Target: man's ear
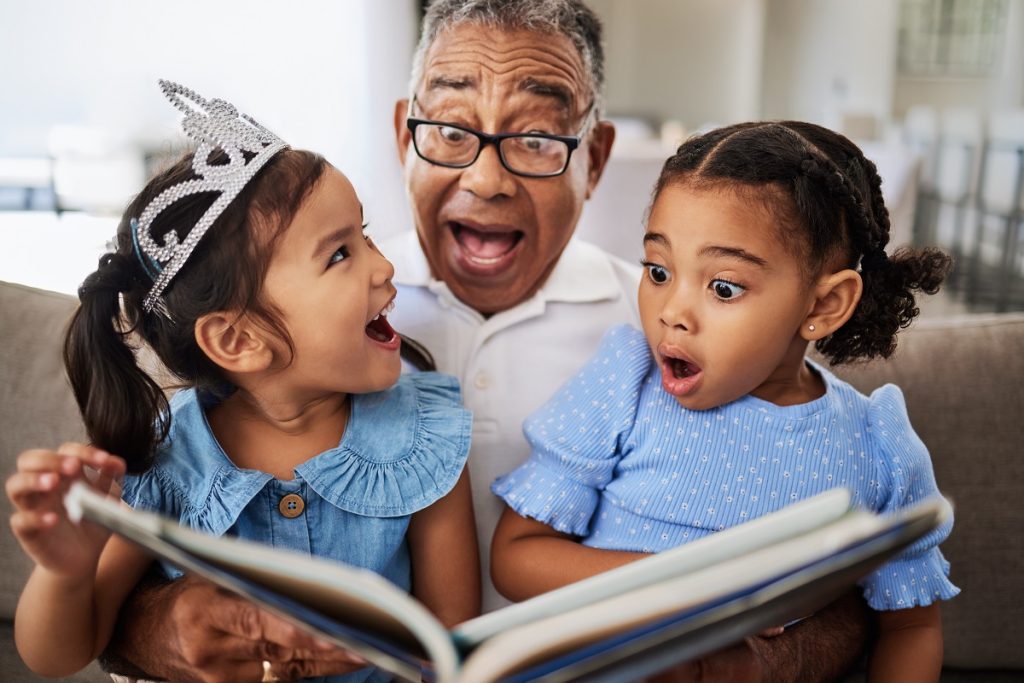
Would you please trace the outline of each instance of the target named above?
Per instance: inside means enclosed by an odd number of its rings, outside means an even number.
[[[267,342],[265,333],[246,316],[222,311],[203,315],[197,321],[195,327],[195,339],[200,348],[210,360],[228,372],[235,373],[246,373],[257,372],[267,369],[273,361],[274,355],[273,350]]]
[[[801,336],[808,341],[816,341],[831,334],[847,322],[853,314],[861,297],[863,285],[860,275],[852,269],[845,269],[821,278],[815,286],[812,308],[806,317],[800,331]]]
[[[400,164],[404,168],[409,147],[411,140],[411,134],[406,124],[406,120],[408,116],[409,103],[409,99],[401,99],[396,102],[394,110],[394,124],[397,148],[399,157]]]
[[[616,131],[613,124],[608,121],[598,121],[591,132],[587,150],[589,157],[589,166],[586,199],[590,198],[606,166],[615,138]]]

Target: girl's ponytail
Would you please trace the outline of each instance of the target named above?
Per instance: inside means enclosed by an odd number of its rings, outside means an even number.
[[[71,320],[64,344],[64,363],[91,442],[98,447],[125,458],[130,473],[145,471],[151,463],[157,444],[166,436],[169,425],[168,403],[163,392],[154,380],[138,366],[133,350],[126,341],[132,331],[121,314],[121,294],[143,286],[138,280],[140,273],[138,266],[123,254],[113,253],[102,256],[97,270],[88,276],[79,290],[80,306]]]

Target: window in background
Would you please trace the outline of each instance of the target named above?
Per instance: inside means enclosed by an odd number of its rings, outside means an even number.
[[[902,74],[917,76],[988,77],[997,65],[1004,30],[1007,5],[1006,0],[901,0],[900,11],[899,68]]]

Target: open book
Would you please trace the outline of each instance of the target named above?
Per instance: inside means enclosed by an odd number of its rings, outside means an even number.
[[[449,632],[409,594],[367,570],[228,537],[214,537],[181,527],[176,521],[132,509],[77,482],[66,497],[69,514],[104,525],[169,562],[251,600],[314,633],[364,657],[378,667],[409,681],[432,680],[439,682],[618,680],[640,677],[725,647],[761,630],[800,619],[833,600],[885,560],[941,523],[951,512],[944,498],[925,501],[896,515],[886,517],[850,508],[850,493],[840,488],[792,505],[780,511],[461,624]]]

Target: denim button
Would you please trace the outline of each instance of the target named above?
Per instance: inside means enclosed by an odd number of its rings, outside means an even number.
[[[301,496],[294,494],[289,494],[282,497],[279,503],[279,510],[282,515],[287,518],[295,518],[303,513],[305,505],[304,501]]]

